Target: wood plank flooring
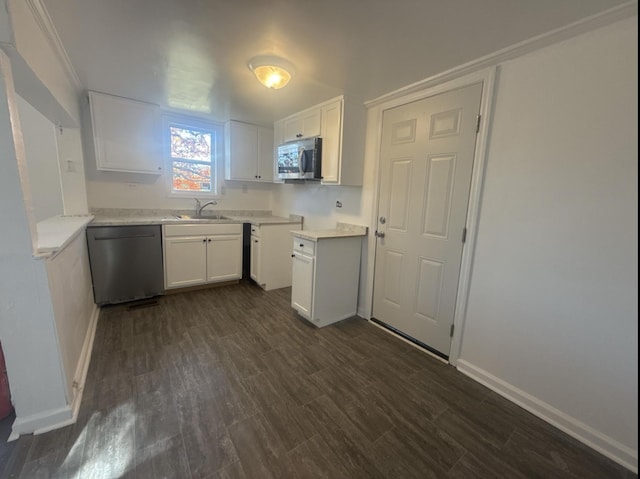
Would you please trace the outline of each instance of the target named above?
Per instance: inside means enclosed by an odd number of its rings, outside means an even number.
[[[77,423],[43,435],[24,435],[17,442],[6,478],[173,478],[222,479],[319,478],[401,478],[630,478],[634,475],[456,371],[358,317],[318,330],[296,315],[290,307],[290,289],[265,292],[250,283],[162,297],[157,306],[128,310],[126,304],[103,308],[98,325],[85,392]]]

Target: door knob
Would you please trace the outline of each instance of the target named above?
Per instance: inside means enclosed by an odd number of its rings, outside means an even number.
[[[374,234],[375,234],[375,236],[379,238],[383,238],[385,237],[385,233],[380,231],[378,231],[376,230]]]
[[[380,224],[385,224],[386,222],[386,218],[383,216],[382,215],[379,219]]]

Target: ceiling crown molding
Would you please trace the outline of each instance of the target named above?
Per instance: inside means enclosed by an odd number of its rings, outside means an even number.
[[[36,22],[50,44],[58,56],[68,77],[77,90],[82,90],[83,86],[71,62],[45,6],[43,5],[41,0],[25,0],[25,3],[31,11]]]
[[[400,97],[458,78],[485,68],[493,66],[545,47],[613,23],[628,18],[638,15],[638,0],[633,0],[542,34],[512,45],[433,76],[406,86],[363,103],[369,109]]]

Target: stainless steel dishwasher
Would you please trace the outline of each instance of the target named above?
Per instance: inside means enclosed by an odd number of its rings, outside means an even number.
[[[99,305],[116,303],[153,297],[162,294],[164,290],[163,263],[161,225],[136,225],[134,226],[88,226],[87,231],[87,239],[95,302]]]

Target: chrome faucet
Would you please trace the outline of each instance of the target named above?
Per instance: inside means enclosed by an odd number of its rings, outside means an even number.
[[[217,201],[209,201],[201,205],[200,206],[200,202],[196,199],[197,205],[197,212],[196,216],[200,216],[202,215],[202,211],[206,206],[213,205],[217,205]]]

